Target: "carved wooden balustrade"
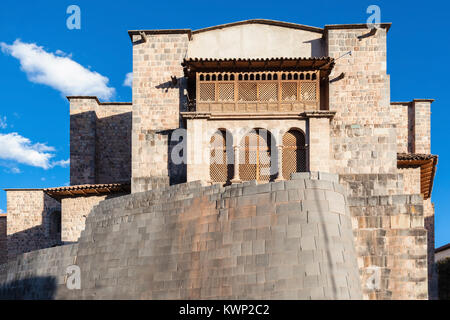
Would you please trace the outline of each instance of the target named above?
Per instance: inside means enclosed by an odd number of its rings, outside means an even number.
[[[222,113],[231,112],[302,112],[306,110],[320,110],[320,71],[294,71],[234,72],[197,72],[196,77],[196,95],[195,112],[218,112]]]

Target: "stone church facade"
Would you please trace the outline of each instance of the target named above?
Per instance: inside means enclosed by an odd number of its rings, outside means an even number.
[[[116,211],[122,227],[124,217],[154,209],[156,198],[171,204],[177,190],[200,198],[206,194],[215,205],[217,220],[224,211],[239,253],[222,244],[211,250],[226,251],[237,269],[247,242],[251,242],[255,284],[246,278],[249,286],[274,283],[281,291],[264,294],[257,290],[251,293],[231,284],[203,284],[207,291],[171,292],[145,289],[141,295],[93,295],[111,298],[129,297],[134,298],[302,298],[431,299],[436,295],[434,264],[434,208],[431,195],[438,157],[431,154],[430,120],[432,99],[414,99],[404,102],[392,102],[390,98],[390,77],[387,71],[387,39],[390,23],[371,30],[364,24],[330,25],[320,28],[268,20],[249,20],[197,30],[129,30],[133,54],[133,103],[100,102],[96,97],[72,96],[70,100],[70,186],[45,189],[8,189],[4,240],[0,239],[6,279],[18,277],[17,261],[27,261],[27,253],[46,256],[59,249],[76,260],[99,226],[100,216]],[[279,281],[297,277],[287,270],[288,278],[269,280],[270,262],[258,264],[258,259],[272,259],[277,253],[272,243],[281,241],[285,246],[290,238],[298,239],[296,256],[311,254],[293,264],[306,278],[295,288],[285,289]],[[351,255],[349,262],[339,253],[323,259],[317,257],[324,235],[343,242],[335,251]],[[323,266],[330,258],[346,270],[343,278]],[[325,273],[341,289],[329,294],[329,286],[317,284]],[[258,196],[269,210],[266,221],[258,219]],[[79,296],[72,292],[57,297],[92,298],[95,286]],[[185,205],[178,212],[195,215],[196,206]],[[175,225],[173,233],[185,235],[185,222]],[[253,217],[247,231],[238,231],[245,218]],[[220,226],[212,225],[205,232],[221,234]],[[154,220],[153,226],[167,227],[170,221]],[[211,203],[199,201],[197,212]],[[326,221],[314,221],[323,214]],[[210,250],[205,241],[205,247],[194,251]],[[113,287],[120,288],[118,277]],[[134,238],[132,227],[127,234]],[[249,205],[238,207],[243,200]],[[328,223],[331,229],[320,229]],[[289,213],[291,206],[297,214]]]

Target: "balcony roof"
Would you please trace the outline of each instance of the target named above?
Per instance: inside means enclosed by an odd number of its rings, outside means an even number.
[[[266,71],[270,70],[276,71],[287,70],[323,70],[329,73],[334,65],[334,59],[327,57],[275,57],[273,58],[250,58],[246,59],[240,58],[226,58],[222,59],[210,58],[192,58],[184,59],[182,64],[185,70],[185,75],[190,75],[196,72],[209,72],[226,71],[230,72],[249,71]]]
[[[428,199],[431,195],[438,159],[438,155],[428,154],[402,153],[397,153],[397,166],[400,168],[420,168],[420,178],[421,192],[425,198],[423,199]]]
[[[57,187],[53,188],[49,188],[43,189],[45,193],[54,198],[59,199],[67,197],[80,196],[101,195],[105,194],[120,193],[130,193],[130,183],[110,183],[108,184],[92,184],[78,185]]]

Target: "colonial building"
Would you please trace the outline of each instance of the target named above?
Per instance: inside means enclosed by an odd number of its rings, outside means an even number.
[[[403,102],[392,102],[390,98],[390,76],[387,72],[387,50],[386,41],[391,24],[386,22],[371,30],[364,24],[330,25],[321,28],[268,20],[249,20],[196,30],[129,30],[133,54],[133,70],[132,103],[101,102],[95,97],[70,96],[70,186],[46,189],[7,189],[7,248],[10,261],[22,253],[78,240],[90,211],[104,200],[199,180],[206,184],[232,185],[250,181],[260,184],[289,181],[295,172],[316,172],[337,174],[345,192],[352,223],[355,248],[363,297],[369,299],[425,299],[434,297],[434,208],[431,195],[438,157],[431,154],[430,120],[432,99],[413,99]],[[376,287],[367,284],[375,269],[380,271],[380,285]],[[319,191],[314,196],[319,202],[327,197]]]

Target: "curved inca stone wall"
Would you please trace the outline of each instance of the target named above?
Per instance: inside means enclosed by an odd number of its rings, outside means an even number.
[[[47,249],[26,254],[0,267],[0,296],[6,298],[141,299],[358,299],[362,297],[351,224],[344,191],[336,176],[323,173],[302,173],[293,175],[292,180],[257,185],[251,182],[225,187],[203,186],[199,181],[121,197],[101,202],[88,216],[85,229],[76,245]],[[80,268],[81,289],[67,290],[66,267],[74,264]]]

